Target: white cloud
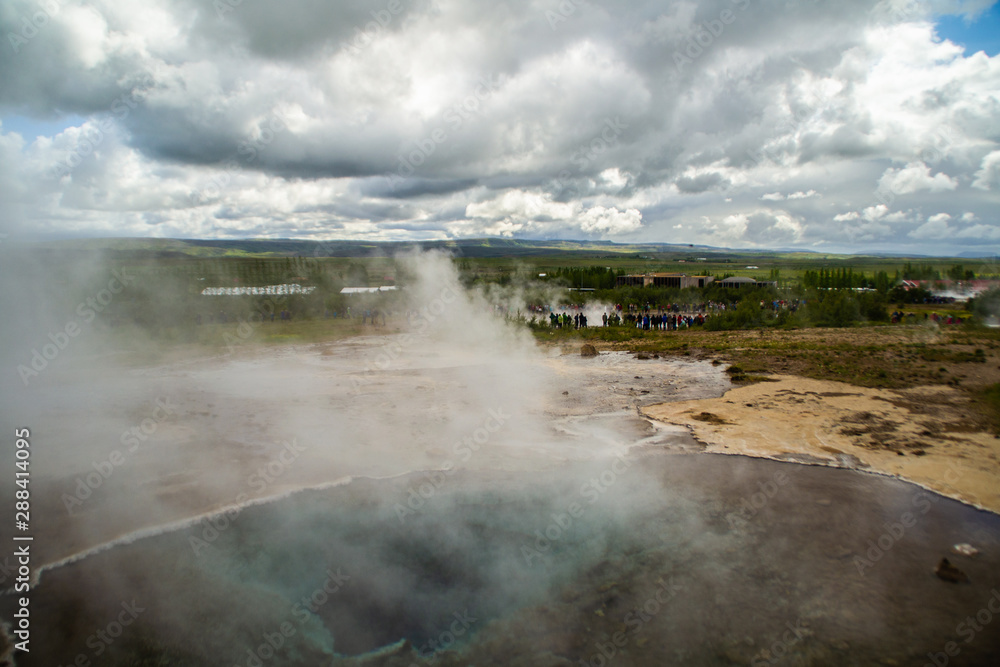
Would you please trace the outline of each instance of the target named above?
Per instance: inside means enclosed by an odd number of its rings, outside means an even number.
[[[789,194],[787,197],[788,200],[806,199],[820,196],[819,194],[815,189],[811,189],[806,192],[800,191]]]
[[[888,207],[883,204],[877,205],[865,208],[862,212],[861,217],[868,221],[875,221],[885,217],[888,215],[889,211]]]
[[[1000,150],[995,150],[986,155],[982,160],[980,169],[974,175],[975,179],[971,186],[983,190],[992,190],[997,188],[1000,183]]]
[[[713,219],[707,216],[702,216],[700,225],[695,225],[709,242],[727,245],[742,243],[749,225],[749,218],[745,213],[727,215],[718,220]]]
[[[583,212],[580,218],[580,227],[584,232],[612,236],[635,232],[642,227],[642,215],[637,209],[631,208],[621,212],[616,208],[605,208],[598,205]]]
[[[960,231],[955,235],[961,238],[980,239],[984,239],[992,241],[996,241],[1000,240],[1000,226],[996,225],[990,225],[981,224],[968,227]]]
[[[958,183],[942,171],[931,176],[931,168],[922,162],[912,162],[902,169],[887,169],[879,182],[879,190],[893,193],[899,195],[924,191],[935,192],[941,192],[955,190]]]
[[[953,229],[949,227],[950,215],[946,213],[941,213],[929,217],[927,222],[918,228],[910,232],[909,236],[919,239],[935,240],[945,238],[954,233]]]
[[[774,229],[779,232],[785,233],[790,235],[791,240],[796,241],[800,240],[803,232],[803,227],[799,221],[786,213],[780,213],[775,215]]]
[[[566,220],[573,216],[575,209],[571,204],[554,202],[548,194],[535,193],[518,190],[509,190],[498,197],[482,202],[469,204],[465,210],[465,215],[474,218],[497,219],[510,219],[519,218],[531,220],[544,219]]]

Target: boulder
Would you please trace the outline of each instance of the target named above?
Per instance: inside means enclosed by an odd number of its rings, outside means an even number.
[[[595,346],[587,344],[582,345],[580,353],[582,357],[593,357],[598,356],[598,352]]]
[[[935,570],[935,574],[940,578],[946,581],[954,583],[964,583],[969,581],[968,576],[949,562],[947,558],[942,558]]]

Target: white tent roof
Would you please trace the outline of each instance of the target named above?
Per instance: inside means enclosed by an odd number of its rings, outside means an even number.
[[[396,291],[396,286],[381,286],[379,287],[345,287],[341,289],[340,293],[343,294],[368,293],[374,293],[386,291]]]

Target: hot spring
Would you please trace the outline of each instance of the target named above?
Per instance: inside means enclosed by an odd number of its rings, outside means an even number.
[[[120,363],[114,355],[69,361],[9,399],[12,413],[32,428],[34,566],[44,565],[31,592],[32,652],[17,655],[17,665],[539,665],[856,665],[995,664],[1000,648],[994,609],[1000,609],[1000,518],[895,479],[852,470],[707,454],[686,430],[649,422],[636,409],[657,402],[719,396],[731,385],[720,368],[704,361],[645,359],[613,352],[589,358],[538,350],[522,331],[497,321],[473,297],[461,296],[423,330],[364,336],[315,345],[248,346],[223,353],[159,357],[155,363]],[[970,581],[950,584],[932,574],[943,555],[958,562]],[[975,559],[951,554],[952,545],[969,542],[981,551]],[[428,280],[423,300],[433,299],[442,281]],[[0,601],[7,619],[16,602],[8,591]]]

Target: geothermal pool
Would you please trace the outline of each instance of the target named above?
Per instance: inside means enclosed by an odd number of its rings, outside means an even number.
[[[170,360],[155,366],[67,364],[18,396],[15,408],[34,429],[36,564],[48,563],[32,591],[33,652],[17,655],[17,665],[607,665],[856,665],[996,664],[1000,643],[990,606],[1000,608],[1000,518],[896,480],[859,471],[698,453],[702,447],[684,430],[648,422],[636,408],[658,402],[720,395],[730,386],[721,368],[702,361],[642,360],[621,352],[591,358],[538,350],[514,333],[449,330],[420,335],[372,335],[329,344],[237,349],[232,354]],[[943,556],[967,573],[969,583],[946,583],[932,573]],[[966,541],[980,550],[974,559],[950,553],[951,546]],[[7,594],[0,599],[6,619],[14,602]]]

